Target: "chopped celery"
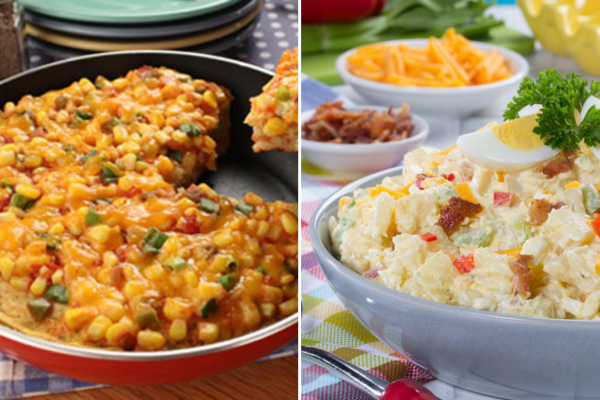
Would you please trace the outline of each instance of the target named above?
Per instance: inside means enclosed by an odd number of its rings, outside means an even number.
[[[534,236],[532,229],[527,225],[519,220],[518,220],[513,223],[516,233],[516,235],[520,245],[523,245],[523,243]]]
[[[582,191],[583,199],[587,214],[591,215],[595,214],[593,213],[600,208],[600,196],[598,191],[593,185],[590,184],[583,186]]]
[[[493,239],[495,232],[494,226],[488,225],[481,229],[465,233],[458,236],[454,238],[454,243],[459,246],[474,247],[486,247],[490,244]]]

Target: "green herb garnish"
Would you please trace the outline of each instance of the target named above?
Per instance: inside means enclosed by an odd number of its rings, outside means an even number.
[[[179,129],[180,130],[188,135],[188,136],[195,137],[200,136],[201,132],[200,128],[194,123],[185,123],[180,126]]]
[[[182,258],[177,256],[167,259],[164,263],[164,265],[173,271],[178,271],[187,267],[187,262]]]
[[[119,180],[120,172],[119,168],[113,164],[107,163],[109,164],[103,165],[101,170],[102,172],[103,180],[105,183],[109,183],[116,182]]]
[[[538,105],[542,106],[537,118],[538,126],[534,128],[533,132],[539,135],[550,148],[568,151],[579,150],[579,145],[582,141],[589,147],[597,146],[600,142],[600,110],[593,106],[587,113],[585,117],[578,126],[575,111],[581,112],[584,103],[591,96],[596,96],[600,94],[600,82],[592,81],[588,88],[588,81],[581,75],[570,73],[564,78],[553,69],[541,71],[536,81],[528,77],[524,78],[514,99],[508,106],[503,115],[505,120],[511,120],[519,118],[518,114],[525,106]]]
[[[230,273],[220,277],[218,281],[223,286],[225,290],[230,291],[237,285],[237,278],[235,274]]]
[[[183,154],[182,150],[168,149],[166,154],[168,158],[172,159],[174,161],[178,162],[182,162],[183,158]]]
[[[144,245],[142,251],[144,255],[153,254],[158,254],[160,250],[169,237],[160,231],[154,228],[150,228],[144,238]]]
[[[245,215],[250,215],[254,209],[254,206],[251,205],[243,202],[238,202],[235,207],[236,210],[241,213]]]
[[[220,208],[219,204],[211,200],[205,198],[201,198],[200,204],[200,208],[204,211],[208,213],[216,214],[219,212]]]
[[[67,304],[69,299],[68,292],[66,288],[62,285],[58,284],[53,284],[49,286],[44,295],[46,299],[52,300],[62,304]]]
[[[82,120],[90,121],[93,117],[92,114],[78,109],[74,111],[76,112],[75,113],[76,117]]]
[[[203,319],[206,319],[210,317],[210,315],[216,313],[218,309],[217,306],[216,298],[212,298],[206,302],[202,308],[201,314]]]
[[[86,163],[88,159],[94,156],[99,154],[97,150],[93,149],[83,156],[80,161],[84,164]]]
[[[87,215],[86,213],[85,220],[85,224],[88,226],[93,226],[98,224],[102,222],[102,215],[97,211],[93,208],[88,208]]]
[[[36,200],[20,194],[18,193],[14,193],[9,203],[9,206],[13,206],[22,210],[26,210],[32,207],[36,201]]]

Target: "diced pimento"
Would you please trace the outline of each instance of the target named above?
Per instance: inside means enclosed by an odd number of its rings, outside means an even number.
[[[591,222],[591,226],[597,235],[600,236],[600,214],[594,214]]]
[[[427,232],[418,236],[424,241],[427,242],[437,241],[437,237],[435,234]]]
[[[453,261],[453,265],[460,271],[463,273],[470,273],[475,268],[474,259],[474,254],[464,254],[459,257]]]
[[[447,177],[448,182],[449,181],[453,181],[455,178],[455,177],[454,173],[450,173]]]
[[[493,199],[493,208],[510,207],[511,204],[513,200],[514,195],[512,192],[506,191],[508,192],[494,192]]]

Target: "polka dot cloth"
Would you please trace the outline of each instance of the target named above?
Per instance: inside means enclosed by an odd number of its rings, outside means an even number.
[[[265,0],[265,4],[262,12],[261,19],[251,38],[222,54],[228,57],[234,58],[272,70],[274,69],[282,53],[286,49],[296,47],[298,43],[298,0]]]
[[[284,50],[298,46],[298,0],[265,0],[259,23],[250,37],[236,46],[218,54],[260,66],[267,69],[273,70]],[[29,51],[31,68],[65,58],[60,54],[55,54],[48,48],[42,48],[35,46],[30,46]]]

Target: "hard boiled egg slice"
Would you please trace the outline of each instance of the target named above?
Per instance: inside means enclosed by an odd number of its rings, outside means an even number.
[[[531,115],[488,127],[478,131],[460,136],[456,145],[466,158],[484,169],[506,172],[517,171],[532,167],[557,155],[559,151],[545,145],[542,139],[532,131],[537,125],[537,115]]]
[[[581,112],[581,120],[582,122],[585,117],[585,116],[591,107],[595,104],[596,108],[600,110],[600,99],[594,96],[590,96],[584,103]],[[594,154],[597,158],[600,158],[600,148],[596,147],[590,147],[590,149]]]

